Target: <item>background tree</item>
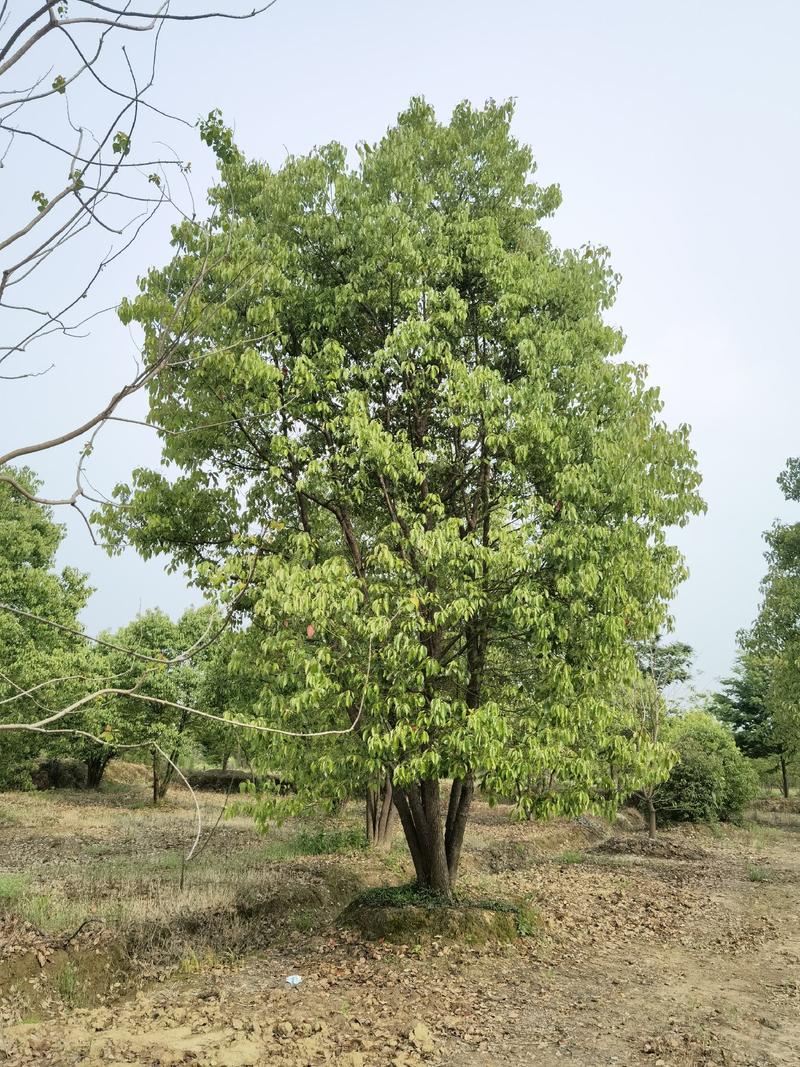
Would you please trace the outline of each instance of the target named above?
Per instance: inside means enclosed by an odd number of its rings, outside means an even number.
[[[498,796],[548,775],[539,810],[578,813],[608,797],[611,781],[596,759],[597,746],[626,747],[614,726],[613,693],[632,663],[631,643],[656,632],[684,568],[663,532],[702,508],[687,428],[666,429],[657,391],[647,386],[643,369],[618,360],[623,337],[602,320],[617,287],[604,250],[557,251],[542,224],[559,203],[558,190],[535,184],[531,153],[510,134],[511,105],[458,106],[448,124],[438,124],[431,107],[417,99],[376,146],[362,146],[354,168],[336,143],[287,162],[278,172],[230,153],[211,201],[236,204],[211,241],[228,249],[224,268],[209,270],[191,294],[192,311],[203,318],[205,337],[183,347],[149,386],[150,420],[163,428],[163,456],[175,476],[140,469],[105,515],[107,536],[131,540],[143,553],[168,552],[203,588],[254,542],[260,553],[248,613],[259,624],[259,657],[272,674],[254,711],[299,733],[329,720],[331,753],[316,763],[320,774],[388,768],[399,815],[420,885],[448,895],[453,887],[476,780]],[[123,316],[144,326],[146,350],[154,359],[177,303],[196,278],[205,235],[189,222],[177,230],[178,253],[166,271],[153,271]],[[517,691],[494,680],[489,665],[504,654],[527,664],[524,712]],[[234,301],[223,299],[230,275],[247,280]]]
[[[25,427],[35,427],[42,410],[42,389],[53,391],[53,379],[46,377],[73,346],[83,347],[97,317],[115,309],[104,306],[101,282],[122,260],[147,223],[164,207],[184,218],[195,213],[187,176],[191,164],[170,147],[176,129],[194,125],[169,113],[168,101],[156,95],[159,49],[163,32],[213,20],[248,20],[269,9],[275,0],[251,8],[207,10],[169,0],[151,7],[93,0],[45,0],[32,4],[0,3],[0,166],[3,170],[3,223],[0,227],[0,379],[7,400],[15,383],[26,381],[13,402]],[[0,481],[33,503],[72,506],[81,513],[84,500],[95,499],[84,472],[99,432],[111,422],[138,422],[123,405],[159,372],[170,353],[166,351],[130,376],[128,360],[119,372],[119,387],[102,401],[82,409],[63,403],[58,424],[23,442],[7,439],[0,443]],[[48,493],[10,465],[80,441],[74,483],[63,495]],[[92,693],[107,688],[107,680],[96,676],[104,662],[93,659],[82,672],[85,689],[72,692],[62,681],[48,693],[60,709],[85,697],[81,715],[86,734],[94,726],[93,714],[111,719],[111,700],[90,700]],[[35,746],[23,701],[4,704],[3,745],[9,751],[13,709],[21,711],[22,747]],[[199,124],[202,141],[224,156],[227,142],[216,111]],[[98,784],[111,749],[104,745],[87,755],[90,780]],[[172,335],[191,332],[197,327],[181,304],[172,325]],[[57,623],[59,615],[45,616],[51,605],[44,601],[37,605],[42,626]],[[75,734],[75,746],[79,750],[90,738]],[[79,726],[77,715],[70,715],[70,725]]]
[[[688,644],[678,641],[665,643],[657,636],[636,644],[636,670],[631,681],[623,691],[624,720],[631,731],[635,746],[652,760],[649,772],[641,776],[644,780],[637,793],[645,809],[649,838],[655,839],[657,828],[656,792],[667,777],[675,756],[664,742],[664,732],[669,709],[665,693],[670,686],[686,682],[690,679],[693,650]]]
[[[768,547],[766,555],[768,569],[761,586],[762,598],[758,616],[752,628],[745,636],[745,648],[763,662],[769,664],[770,676],[765,701],[774,738],[790,755],[800,751],[800,522],[790,523],[776,523],[765,535]],[[787,500],[800,502],[800,459],[790,459],[778,480]]]
[[[213,642],[203,663],[200,681],[195,696],[199,707],[223,716],[229,712],[236,716],[249,716],[251,706],[258,693],[254,672],[244,664],[240,674],[231,670],[241,638],[241,634],[228,628]],[[249,764],[252,753],[253,737],[246,731],[238,730],[214,720],[194,718],[192,722],[192,736],[196,739],[205,760],[223,771],[227,769],[230,760],[235,759],[240,766]]]
[[[273,819],[282,819],[291,814],[336,813],[352,797],[364,798],[366,841],[371,846],[384,849],[390,844],[396,820],[388,767],[371,753],[366,738],[359,730],[352,733],[342,745],[340,710],[320,698],[312,702],[305,700],[303,714],[290,724],[305,723],[303,731],[248,736],[248,731],[228,731],[227,743],[241,745],[246,759],[260,770],[261,784],[256,813],[262,827]],[[293,670],[295,664],[302,665],[308,656],[303,646],[318,639],[316,626],[285,620],[288,633],[281,656],[264,657],[264,629],[257,617],[248,628],[230,636],[231,655],[214,659],[222,668],[216,680],[214,670],[207,676],[214,686],[226,691],[226,709],[238,720],[250,718],[255,707],[265,709],[265,696],[279,688],[283,701],[303,701],[308,680],[305,670]],[[351,652],[328,664],[326,686],[333,695],[360,682],[349,663]],[[368,664],[372,683],[380,687],[376,656],[367,644],[362,648],[362,670]],[[280,715],[281,700],[277,699],[266,715]],[[324,734],[313,739],[301,735],[310,730]],[[360,704],[360,693],[353,692],[354,703]]]
[[[729,727],[703,710],[673,717],[667,724],[666,739],[677,755],[668,777],[654,794],[654,801],[659,819],[666,821],[690,821],[694,822],[737,821],[758,792],[758,779],[752,766],[736,745]]]
[[[55,557],[63,536],[63,528],[54,522],[50,511],[31,502],[0,482],[0,602],[15,606],[16,612],[0,611],[0,721],[29,721],[40,718],[55,700],[67,698],[94,678],[97,664],[84,642],[70,631],[81,631],[77,617],[91,593],[85,576],[70,567],[57,571]],[[23,784],[28,774],[27,763],[49,745],[52,750],[58,747],[54,738],[28,733],[0,733],[0,781],[7,785]],[[17,468],[13,477],[33,495],[40,488],[32,471]],[[44,615],[55,625],[44,625],[36,617]]]
[[[732,727],[737,745],[751,759],[777,759],[781,777],[781,785],[784,796],[789,797],[789,780],[787,763],[795,754],[796,744],[782,733],[780,720],[776,721],[772,708],[772,687],[774,666],[771,659],[745,650],[739,656],[732,675],[722,680],[722,691],[714,696],[713,712]]]
[[[205,684],[204,669],[213,653],[213,645],[203,648],[183,662],[175,662],[182,652],[198,644],[221,620],[210,605],[189,609],[175,622],[164,612],[156,609],[145,612],[114,634],[107,635],[108,645],[102,646],[107,676],[122,686],[136,686],[136,695],[116,697],[113,704],[115,720],[107,731],[109,741],[125,745],[138,745],[144,752],[152,744],[151,753],[154,804],[164,799],[175,774],[175,765],[195,745],[200,745],[204,727],[187,709],[196,707]],[[164,662],[147,664],[131,658],[131,651]],[[147,696],[170,703],[166,705],[148,701]]]

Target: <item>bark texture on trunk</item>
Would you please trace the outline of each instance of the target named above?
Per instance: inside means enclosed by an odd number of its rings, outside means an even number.
[[[170,763],[166,763],[164,770],[158,777],[158,787],[157,794],[158,800],[163,800],[167,793],[170,785],[174,776],[174,768]],[[169,757],[174,761],[178,758],[178,753],[176,752]]]
[[[367,840],[370,847],[385,849],[389,846],[394,830],[395,821],[394,816],[393,789],[391,778],[388,774],[379,789],[368,789],[366,796],[366,826]]]
[[[401,789],[395,786],[394,799],[415,868],[418,887],[450,898],[457,878],[462,845],[474,788],[473,780],[469,777],[463,780],[457,779],[452,784],[446,813],[442,809],[439,779],[426,780]]]
[[[654,840],[656,836],[657,827],[655,806],[651,795],[646,795],[645,802],[648,825],[648,835],[650,840]]]
[[[155,751],[153,752],[152,763],[153,795],[153,801],[154,805],[165,798],[175,773],[173,764],[178,758],[177,750],[169,755],[172,762],[161,760]],[[163,769],[161,765],[163,761]]]

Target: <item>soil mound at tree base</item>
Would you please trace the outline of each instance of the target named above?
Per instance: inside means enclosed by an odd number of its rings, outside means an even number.
[[[383,940],[396,944],[414,944],[436,938],[473,944],[482,944],[492,941],[511,941],[531,933],[540,923],[539,915],[530,908],[502,902],[484,901],[449,900],[418,892],[415,887],[400,887],[396,889],[372,890],[353,901],[339,917],[340,924],[356,929],[368,940]]]
[[[356,903],[348,907],[341,917],[341,923],[356,928],[367,940],[383,940],[396,944],[411,944],[436,938],[479,944],[494,940],[510,941],[518,936],[515,914],[471,907],[429,908],[422,906],[372,906]]]

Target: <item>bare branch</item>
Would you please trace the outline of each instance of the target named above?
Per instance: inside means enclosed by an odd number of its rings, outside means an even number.
[[[258,733],[300,739],[310,739],[351,734],[357,730],[361,719],[369,685],[372,656],[372,639],[369,640],[365,680],[357,712],[349,727],[316,731],[294,731],[219,715],[182,703],[138,692],[136,686],[128,688],[109,686],[100,688],[74,701],[69,705],[34,723],[0,723],[0,731],[44,732],[54,722],[61,720],[100,698],[107,696],[118,696],[141,701],[160,707],[173,709],[208,720]]]

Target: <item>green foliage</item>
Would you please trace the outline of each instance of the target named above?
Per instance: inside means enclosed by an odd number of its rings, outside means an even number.
[[[745,650],[765,668],[768,675],[761,695],[768,732],[767,738],[772,746],[780,746],[780,754],[787,759],[800,754],[800,521],[793,523],[776,523],[766,534],[768,571],[761,585],[762,601],[757,619],[750,632],[743,635]],[[778,481],[788,501],[800,502],[800,459],[790,459]]]
[[[791,756],[793,749],[790,739],[784,735],[773,713],[772,688],[774,669],[774,658],[744,651],[740,656],[734,668],[734,674],[722,680],[722,692],[715,696],[713,706],[714,713],[733,728],[735,739],[742,752],[751,758],[757,759],[772,756]]]
[[[129,154],[131,145],[130,136],[123,131],[117,131],[114,136],[112,142],[112,151],[124,157]]]
[[[691,666],[694,652],[691,646],[683,642],[674,641],[663,644],[660,635],[655,638],[637,643],[636,650],[637,664],[641,674],[651,679],[657,690],[661,692],[674,684],[688,682],[691,677]]]
[[[158,611],[145,614],[114,635],[103,635],[119,648],[92,645],[83,638],[78,616],[90,593],[84,576],[71,568],[55,571],[55,559],[63,534],[48,509],[30,501],[7,483],[0,483],[0,606],[0,652],[0,723],[32,723],[103,688],[136,688],[137,694],[189,705],[196,704],[204,684],[203,697],[212,711],[225,694],[210,691],[203,671],[211,658],[225,653],[225,645],[199,648],[197,655],[173,665],[166,662],[219,628],[220,620],[211,606],[188,610],[177,623]],[[65,720],[52,724],[48,733],[0,730],[0,789],[32,788],[36,760],[45,758],[44,770],[70,767],[65,755],[86,764],[89,786],[99,786],[106,765],[122,745],[156,743],[170,753],[182,754],[189,739],[201,747],[206,739],[218,745],[218,730],[204,730],[204,723],[194,722],[184,738],[189,714],[131,697],[108,694],[83,704]],[[22,488],[33,494],[38,485],[30,470],[11,471]],[[139,660],[131,652],[163,658],[163,663]],[[88,779],[80,767],[80,782]],[[162,782],[172,773],[162,770]]]
[[[578,851],[566,851],[558,857],[561,862],[567,864],[580,864],[586,861],[585,853]]]
[[[105,672],[119,689],[136,688],[133,695],[118,695],[105,702],[105,720],[101,736],[108,746],[138,745],[146,756],[148,744],[155,743],[175,763],[195,745],[202,748],[207,737],[211,748],[219,743],[218,728],[195,716],[188,710],[204,703],[203,710],[219,713],[204,672],[210,661],[224,652],[225,646],[217,648],[212,639],[220,628],[221,620],[212,605],[190,608],[176,622],[159,609],[148,610],[115,633],[102,635],[113,648],[102,648]],[[156,759],[157,790],[159,798],[164,796],[174,775],[174,769],[160,754]],[[194,653],[184,659],[182,654],[195,649]]]
[[[623,336],[603,320],[618,285],[604,248],[554,249],[544,224],[560,202],[559,189],[535,184],[532,153],[510,135],[511,105],[459,106],[444,125],[424,101],[415,99],[378,144],[361,146],[355,167],[337,143],[289,160],[277,171],[241,158],[213,112],[201,132],[220,156],[221,182],[210,198],[223,209],[207,252],[205,232],[189,221],[175,232],[176,257],[165,271],[152,271],[121,317],[143,324],[150,361],[182,295],[199,327],[149,385],[150,420],[165,429],[162,448],[172,476],[140,469],[102,517],[108,542],[119,548],[129,540],[146,556],[164,552],[202,588],[227,595],[252,579],[240,606],[249,621],[227,666],[241,714],[294,733],[329,731],[315,741],[275,733],[258,742],[258,765],[282,773],[329,805],[392,772],[397,788],[440,779],[476,779],[489,795],[516,795],[528,811],[573,813],[607,805],[616,785],[597,749],[627,767],[633,785],[649,772],[650,757],[615,728],[614,692],[633,667],[632,643],[657,631],[684,568],[664,531],[702,509],[687,427],[666,428],[657,391],[647,384],[644,369],[619,360]]]
[[[68,1004],[72,1004],[75,995],[78,975],[75,966],[71,961],[67,961],[59,970],[56,975],[55,982],[57,992],[63,1001]]]
[[[206,118],[198,122],[201,140],[209,146],[214,152],[221,164],[232,164],[241,157],[233,142],[233,131],[223,122],[221,110],[213,109]]]
[[[367,845],[364,832],[353,828],[347,829],[328,829],[321,827],[314,830],[301,830],[294,842],[298,854],[311,855],[322,855],[342,853],[365,849]]]
[[[616,752],[601,751],[601,757],[607,759],[618,795],[627,796],[631,794],[630,783],[639,779],[635,795],[646,811],[651,835],[655,833],[656,827],[652,817],[651,804],[654,793],[667,778],[677,756],[663,735],[670,707],[664,692],[672,685],[690,680],[693,651],[689,645],[681,642],[663,643],[660,634],[634,644],[636,666],[630,677],[624,680],[617,693],[617,728],[623,737],[629,739],[628,747]]]
[[[27,791],[35,789],[32,774],[36,765],[32,758],[28,758],[33,746],[26,744],[19,738],[13,738],[9,737],[0,739],[0,791]]]
[[[309,830],[301,830],[291,837],[277,836],[268,838],[264,855],[271,860],[280,860],[297,856],[347,854],[367,848],[366,836],[363,830],[352,828],[333,828],[317,827]]]
[[[667,779],[655,793],[654,802],[658,815],[666,821],[734,821],[740,818],[744,809],[756,796],[758,789],[757,777],[747,758],[739,751],[729,728],[705,712],[693,712],[670,721],[667,733],[668,740],[678,757]]]
[[[96,661],[81,639],[66,631],[81,629],[77,616],[91,594],[84,575],[69,567],[56,571],[55,559],[64,531],[54,522],[50,510],[32,502],[6,482],[0,483],[0,605],[0,645],[0,723],[35,722],[43,717],[47,709],[68,705],[94,677]],[[33,760],[44,750],[54,754],[64,750],[64,740],[56,735],[0,731],[0,788],[29,788]],[[26,491],[35,492],[38,484],[32,472],[24,469],[8,471]],[[74,716],[71,725],[86,728],[88,713]],[[43,618],[46,622],[10,611],[10,607]]]

